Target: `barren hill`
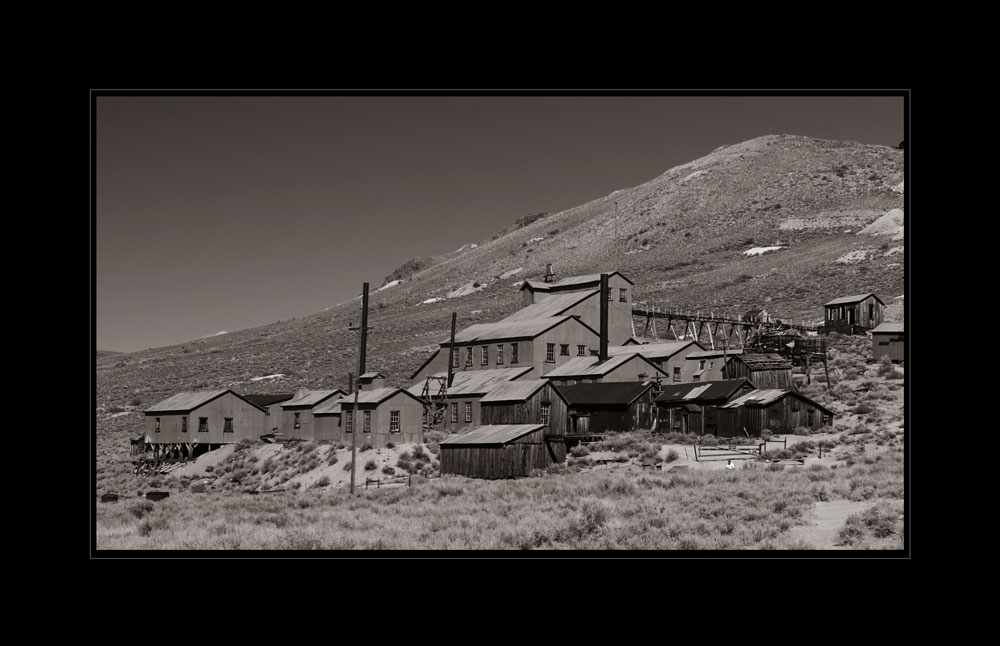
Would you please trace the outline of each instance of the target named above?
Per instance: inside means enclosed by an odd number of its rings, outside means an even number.
[[[759,305],[782,318],[815,322],[823,319],[822,303],[838,296],[873,291],[892,307],[903,303],[902,227],[887,236],[860,232],[894,209],[902,209],[903,151],[895,148],[784,135],[762,137],[720,149],[641,184],[559,213],[525,216],[493,237],[440,256],[423,256],[426,250],[414,249],[415,258],[379,283],[372,279],[368,370],[383,370],[390,384],[401,385],[447,334],[451,310],[457,311],[459,328],[500,318],[521,307],[516,284],[527,278],[539,278],[551,262],[558,277],[614,269],[617,245],[620,270],[636,283],[635,300],[667,306],[738,313]],[[246,393],[291,392],[300,387],[347,387],[347,372],[356,370],[356,338],[347,325],[359,322],[359,298],[309,316],[172,346],[125,354],[102,354],[97,357],[97,407],[137,410],[178,391],[227,387]],[[126,437],[140,429],[139,413],[109,419],[98,414],[98,436],[127,451]],[[615,199],[618,203],[619,246],[615,237]],[[882,222],[897,222],[895,213]]]

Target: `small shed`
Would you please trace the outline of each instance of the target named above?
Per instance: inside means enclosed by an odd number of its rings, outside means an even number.
[[[759,388],[779,388],[795,390],[792,375],[792,363],[776,353],[756,354],[744,354],[733,357],[722,369],[723,379],[736,379],[744,376]]]
[[[758,389],[741,396],[719,407],[718,435],[726,437],[747,435],[751,437],[759,437],[763,430],[768,430],[773,433],[794,433],[797,428],[802,427],[817,430],[824,426],[832,426],[834,413],[820,404],[796,391],[784,389]]]
[[[265,411],[264,424],[262,434],[275,433],[279,432],[281,425],[281,404],[293,399],[295,395],[291,393],[286,394],[250,394],[244,395],[244,398],[261,408]]]
[[[342,421],[342,411],[341,400],[348,395],[337,395],[315,406],[312,411],[313,419],[313,440],[320,442],[328,442],[336,440],[340,437]]]
[[[254,439],[262,436],[264,413],[262,409],[231,390],[226,389],[217,391],[182,392],[145,409],[145,450],[153,450],[159,458],[161,453],[173,457],[189,457],[225,444],[236,443],[243,439]]]
[[[825,311],[824,324],[819,331],[825,334],[836,332],[844,334],[850,334],[873,329],[883,322],[885,303],[873,293],[867,293],[838,298],[824,304]]]
[[[348,444],[352,441],[353,424],[352,417],[356,395],[358,400],[356,422],[361,435],[358,439],[360,446],[362,439],[376,448],[383,448],[390,442],[397,444],[423,441],[422,415],[424,410],[422,400],[401,388],[386,387],[372,390],[364,390],[344,396],[339,402],[341,409],[341,422],[337,432],[330,439]]]
[[[657,394],[655,382],[607,382],[556,386],[558,391],[567,403],[568,424],[567,439],[572,440],[597,434],[655,428],[657,411],[654,399]]]
[[[544,469],[557,462],[557,455],[545,438],[545,426],[538,424],[517,424],[513,425],[483,425],[464,433],[452,436],[440,442],[440,467],[442,475],[451,474],[476,478],[495,479],[525,477],[534,469]]]
[[[512,424],[540,424],[545,426],[545,438],[553,450],[556,463],[564,461],[566,452],[565,437],[568,430],[568,405],[562,394],[547,380],[536,379],[507,382],[495,388],[480,400],[482,424],[487,425]]]
[[[718,433],[718,407],[734,399],[755,389],[754,384],[744,377],[736,379],[694,383],[667,385],[654,401],[659,409],[659,423],[657,430],[661,432],[693,432],[699,435]]]
[[[903,323],[882,323],[872,331],[872,348],[874,361],[879,361],[882,356],[889,356],[892,363],[905,363],[905,335]]]
[[[347,395],[344,391],[338,388],[329,390],[300,390],[294,398],[281,405],[281,434],[286,439],[315,440],[313,408],[332,398]]]
[[[744,312],[741,316],[741,320],[746,322],[761,323],[768,323],[772,320],[771,316],[766,309],[760,308],[754,308]]]

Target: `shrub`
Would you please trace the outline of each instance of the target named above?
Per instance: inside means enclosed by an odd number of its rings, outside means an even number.
[[[320,487],[324,487],[330,484],[330,480],[328,476],[323,476],[316,482],[316,486]]]
[[[205,467],[205,471],[208,473],[210,473],[214,472],[214,465],[209,465]]]
[[[351,471],[353,467],[353,462],[346,462],[344,466],[344,471]]]
[[[868,403],[864,402],[859,402],[855,407],[852,412],[859,415],[863,415],[868,414],[873,412],[874,410]]]
[[[577,458],[585,456],[590,454],[589,448],[581,444],[575,446],[571,449],[570,454],[572,457]]]
[[[327,464],[331,465],[335,464],[338,460],[337,454],[336,450],[331,449],[328,453],[327,458]]]
[[[388,443],[387,441],[386,448],[389,449],[394,449],[396,445],[393,442],[389,441]]]
[[[669,463],[675,461],[679,459],[679,455],[676,450],[670,449],[667,454],[666,458],[666,462]]]
[[[387,465],[382,468],[382,473],[388,476],[394,476],[396,472],[394,468],[391,466]]]
[[[291,486],[293,490],[297,490],[302,487],[301,486],[301,482],[299,481],[294,481]]]
[[[108,413],[117,413],[124,412],[125,409],[121,407],[116,405],[111,405],[107,410]]]
[[[363,452],[374,449],[373,445],[368,442],[367,442],[362,446],[360,447],[359,452]]]
[[[143,501],[130,506],[129,511],[138,518],[141,518],[155,509],[155,505],[150,501]]]
[[[204,493],[206,490],[206,484],[198,482],[194,484],[189,487],[189,490],[193,493]]]
[[[138,406],[142,404],[143,400],[139,397],[134,397],[129,403],[133,406]]]
[[[368,460],[363,468],[367,471],[373,471],[377,469],[377,465],[375,461],[373,460]]]

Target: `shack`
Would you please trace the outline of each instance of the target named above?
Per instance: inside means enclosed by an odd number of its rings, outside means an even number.
[[[284,439],[292,439],[311,440],[315,439],[315,433],[313,427],[313,408],[318,405],[332,398],[347,395],[344,391],[338,388],[330,390],[301,390],[297,392],[295,397],[281,405],[281,433]]]
[[[212,391],[194,392],[182,392],[145,409],[145,440],[144,451],[153,451],[156,457],[193,457],[222,445],[236,443],[243,439],[259,439],[264,427],[264,410],[230,389]]]
[[[843,297],[835,299],[824,304],[825,312],[824,324],[819,329],[819,333],[826,334],[837,332],[843,334],[855,334],[873,329],[883,322],[885,303],[878,297],[872,293],[863,294]]]
[[[341,433],[342,415],[341,399],[348,397],[352,395],[337,395],[315,406],[312,411],[313,421],[313,439],[318,442],[330,442],[339,438]]]
[[[517,424],[513,425],[484,425],[467,432],[452,436],[440,442],[440,467],[442,475],[451,474],[469,477],[491,479],[526,477],[535,469],[544,469],[559,461],[556,451],[545,438],[545,426],[538,424]]]
[[[905,335],[903,323],[882,323],[872,331],[872,351],[874,360],[879,361],[882,356],[889,356],[893,363],[903,364],[905,360]]]
[[[719,413],[718,407],[732,400],[755,389],[754,384],[744,377],[738,379],[667,385],[655,400],[658,410],[659,423],[656,430],[660,432],[692,432],[699,435],[710,434],[717,434]]]
[[[287,394],[262,394],[258,395],[250,394],[244,395],[244,398],[264,410],[265,414],[262,434],[275,433],[279,432],[281,424],[281,404],[294,398],[295,394],[289,393]]]
[[[683,341],[659,341],[637,345],[631,344],[607,348],[610,357],[637,353],[647,359],[665,373],[672,382],[686,382],[693,381],[694,368],[695,364],[687,363],[686,358],[693,354],[706,349],[695,340],[685,340]]]
[[[718,350],[702,350],[691,352],[685,356],[685,363],[688,364],[683,374],[689,375],[689,379],[683,380],[689,382],[706,382],[723,380],[724,367],[734,356],[744,354],[742,349],[720,349]]]
[[[759,437],[762,431],[767,430],[773,433],[795,433],[797,428],[804,427],[814,431],[824,426],[832,426],[834,413],[820,404],[796,391],[784,389],[764,389],[751,391],[719,407],[718,435],[725,437],[740,436]]]
[[[608,382],[555,386],[567,404],[568,426],[566,437],[568,445],[588,436],[617,432],[654,428],[657,422],[657,408],[653,399],[658,395],[655,382]]]
[[[442,372],[432,376],[439,379],[443,378],[441,382],[430,381],[428,393],[432,402],[447,405],[442,422],[443,429],[452,432],[468,430],[481,425],[481,399],[494,389],[508,382],[521,378],[532,370],[530,366],[524,367],[460,372],[453,373],[452,384],[448,386],[444,396],[440,394],[440,384],[447,379],[447,372]],[[425,379],[414,384],[407,389],[408,393],[418,398],[422,398],[426,381]]]
[[[362,435],[358,439],[358,443],[367,442],[376,448],[385,447],[388,442],[397,443],[423,442],[422,414],[424,409],[421,399],[400,388],[385,387],[346,395],[339,402],[341,409],[341,423],[331,440],[348,444],[352,442],[353,425],[352,416],[356,395],[358,400],[356,422]]]
[[[736,356],[725,364],[722,370],[724,379],[736,379],[744,376],[759,388],[774,388],[796,390],[792,376],[792,365],[790,361],[775,353],[765,354],[744,354]]]

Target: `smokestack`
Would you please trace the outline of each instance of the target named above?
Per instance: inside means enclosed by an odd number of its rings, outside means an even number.
[[[600,282],[600,292],[599,296],[600,304],[600,334],[599,361],[603,362],[608,359],[608,295],[609,291],[608,282],[608,274],[602,272]]]
[[[348,379],[348,393],[353,393],[354,388],[353,381],[353,372],[349,372]]]
[[[457,312],[453,311],[452,315],[448,365],[447,382],[447,387],[451,387],[453,383],[453,370],[455,351],[456,353],[455,344],[456,324]]]
[[[546,264],[546,272],[544,276],[544,283],[550,283],[554,282],[554,274],[551,263]]]

